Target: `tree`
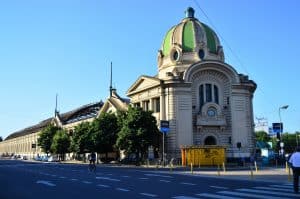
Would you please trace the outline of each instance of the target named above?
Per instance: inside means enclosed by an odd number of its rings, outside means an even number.
[[[256,137],[256,141],[268,142],[272,140],[271,139],[269,135],[264,131],[258,131],[256,132],[255,133]]]
[[[114,151],[114,146],[116,142],[118,133],[120,128],[119,129],[117,117],[114,113],[102,113],[99,117],[92,122],[92,129],[93,135],[92,135],[95,146],[95,148],[96,152],[100,153],[104,153],[106,154],[105,158],[107,161],[108,152],[110,152]]]
[[[45,152],[47,155],[48,157],[48,153],[52,152],[51,149],[52,141],[54,136],[59,129],[60,131],[60,128],[53,125],[54,124],[49,124],[46,128],[42,129],[43,130],[39,133],[38,142],[38,146],[40,146],[43,152]]]
[[[70,150],[75,153],[79,153],[81,154],[90,151],[94,150],[94,144],[92,138],[92,127],[90,123],[88,122],[83,122],[76,126],[75,125],[73,137],[71,139],[71,143]]]
[[[285,153],[293,153],[297,145],[297,134],[295,133],[293,134],[285,133],[283,134],[282,135],[282,142],[284,143],[284,147]]]
[[[51,149],[54,153],[59,154],[59,158],[60,160],[64,160],[64,154],[68,152],[69,152],[70,142],[70,138],[66,131],[62,129],[57,131],[53,138],[53,143],[52,141]]]
[[[136,160],[138,164],[141,152],[142,157],[144,157],[150,145],[153,145],[154,141],[159,135],[159,131],[157,127],[156,120],[151,111],[144,111],[138,107],[129,107],[127,113],[122,115],[123,117],[122,122],[122,126],[117,139],[116,146],[125,151],[127,155],[132,153],[136,153]]]
[[[2,136],[0,136],[0,142],[4,141],[3,140]]]

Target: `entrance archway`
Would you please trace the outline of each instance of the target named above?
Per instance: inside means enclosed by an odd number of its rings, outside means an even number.
[[[211,136],[209,136],[205,138],[204,145],[216,145],[217,144],[216,141],[215,137]]]

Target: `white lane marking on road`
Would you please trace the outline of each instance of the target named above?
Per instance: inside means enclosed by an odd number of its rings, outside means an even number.
[[[125,192],[129,192],[130,190],[122,188],[116,188],[116,190]]]
[[[166,180],[159,180],[160,182],[164,182],[168,183],[172,181]]]
[[[73,181],[78,181],[78,179],[72,178],[72,179],[69,180]]]
[[[253,187],[257,189],[268,190],[281,191],[288,192],[292,192],[292,188],[283,188],[269,187]]]
[[[216,193],[224,195],[222,194],[225,194],[239,196],[244,196],[249,197],[256,198],[267,199],[265,198],[272,199],[284,199],[281,197],[275,197],[267,195],[252,194],[248,193],[237,192],[229,191],[221,191]]]
[[[108,185],[100,184],[96,185],[100,187],[108,188],[111,186]]]
[[[148,193],[140,193],[140,195],[141,195],[152,197],[157,197],[157,195]]]
[[[40,180],[39,180],[35,183],[39,184],[43,184],[49,186],[56,186],[56,185],[48,181]]]
[[[269,194],[273,195],[286,196],[299,196],[298,194],[288,193],[281,192],[267,191],[253,189],[249,189],[243,188],[241,189],[236,189],[239,191],[247,192],[256,193]]]
[[[182,182],[179,184],[188,185],[197,185],[193,183]]]
[[[293,188],[291,186],[287,185],[269,185],[272,187],[285,188]]]
[[[148,180],[150,178],[146,178],[143,177],[138,179],[142,180]]]
[[[227,187],[217,186],[210,186],[211,188],[222,189],[229,189]]]
[[[92,182],[88,181],[82,181],[82,183],[88,184],[92,184]]]
[[[154,174],[145,174],[143,175],[149,176],[158,177],[169,178],[173,178],[173,176],[164,175]]]
[[[200,199],[198,198],[186,196],[176,196],[171,198],[178,199]]]
[[[293,183],[286,183],[283,185],[288,185],[293,186]]]
[[[113,181],[121,181],[121,180],[107,177],[96,177],[96,179],[99,179]]]
[[[205,197],[217,199],[243,199],[239,197],[233,197],[221,195],[206,193],[203,193],[199,194],[194,194],[201,197]]]

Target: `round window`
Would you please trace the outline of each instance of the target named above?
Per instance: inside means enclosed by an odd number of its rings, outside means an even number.
[[[179,57],[179,54],[177,50],[176,49],[173,53],[173,60],[178,61]]]
[[[200,49],[198,53],[200,59],[203,59],[205,55],[205,53],[203,49]]]
[[[207,115],[210,117],[213,117],[217,115],[217,111],[214,107],[210,107],[207,111]]]

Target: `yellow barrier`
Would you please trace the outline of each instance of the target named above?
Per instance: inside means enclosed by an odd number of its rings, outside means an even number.
[[[223,146],[210,145],[212,146],[182,146],[181,149],[182,165],[184,166],[191,165],[192,162],[194,167],[195,166],[200,166],[200,162],[201,162],[201,166],[204,165],[210,166],[213,165],[221,165],[226,163],[226,155],[225,150],[227,149]]]

